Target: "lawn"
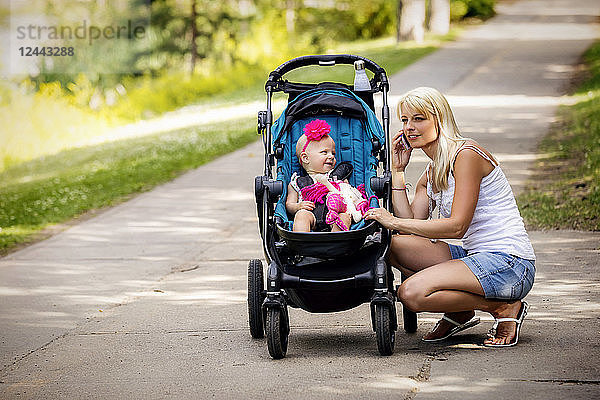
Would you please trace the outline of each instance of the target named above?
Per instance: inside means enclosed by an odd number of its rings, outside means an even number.
[[[4,172],[0,177],[0,253],[5,253],[17,244],[37,239],[36,233],[49,225],[64,222],[87,211],[112,205],[126,199],[128,195],[148,190],[160,183],[169,181],[182,172],[198,166],[256,140],[254,121],[242,120],[187,129],[70,150],[19,165]]]
[[[535,175],[528,187],[518,198],[519,207],[528,227],[534,229],[571,229],[600,231],[600,41],[587,51],[584,58],[588,67],[587,78],[575,91],[573,95],[579,100],[574,105],[561,107],[558,113],[559,120],[540,144],[539,152],[548,156],[538,161]]]

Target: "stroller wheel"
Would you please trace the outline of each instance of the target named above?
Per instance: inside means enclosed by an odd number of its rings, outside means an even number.
[[[260,259],[254,259],[249,262],[248,271],[248,317],[251,336],[256,339],[264,337],[264,330],[262,310],[262,304],[264,300],[263,265]]]
[[[392,322],[391,311],[389,306],[382,304],[375,304],[375,328],[379,353],[383,356],[388,356],[393,354],[395,342],[395,330],[393,329]]]
[[[266,334],[269,353],[273,359],[282,359],[286,354],[288,345],[289,323],[286,311],[279,308],[269,307],[266,314]]]
[[[403,304],[402,308],[403,312],[403,324],[405,332],[410,333],[415,333],[417,330],[417,313],[414,312],[410,310],[405,306]]]

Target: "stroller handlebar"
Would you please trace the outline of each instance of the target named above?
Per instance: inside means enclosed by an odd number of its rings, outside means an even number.
[[[282,64],[269,74],[269,81],[272,82],[279,80],[283,75],[295,69],[311,65],[326,66],[333,66],[337,64],[348,64],[353,65],[355,61],[362,60],[365,64],[365,68],[371,71],[375,75],[375,79],[387,85],[387,76],[385,70],[373,61],[364,57],[354,55],[342,54],[340,55],[312,55],[297,57]]]

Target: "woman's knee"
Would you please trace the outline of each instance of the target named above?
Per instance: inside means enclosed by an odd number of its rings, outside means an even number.
[[[403,304],[413,312],[420,312],[425,311],[423,308],[423,301],[425,297],[425,290],[415,281],[410,279],[406,279],[400,286],[398,290],[398,297]]]

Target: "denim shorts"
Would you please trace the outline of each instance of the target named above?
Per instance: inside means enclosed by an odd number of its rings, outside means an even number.
[[[483,289],[486,298],[504,300],[521,300],[527,295],[533,286],[535,273],[535,265],[534,261],[501,252],[484,252],[468,254],[467,251],[460,246],[448,244],[452,259],[458,259],[464,262],[478,279]]]

